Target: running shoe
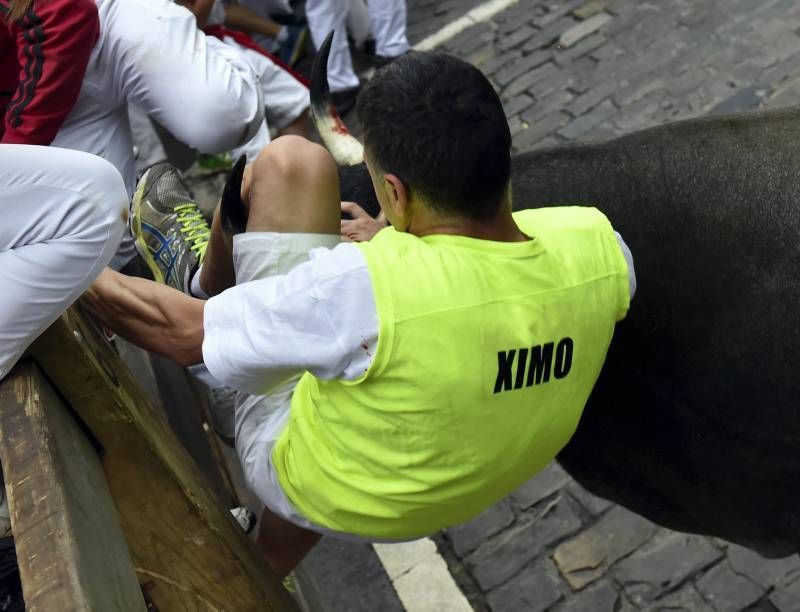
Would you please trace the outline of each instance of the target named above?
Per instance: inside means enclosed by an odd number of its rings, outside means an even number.
[[[131,227],[137,250],[151,271],[155,280],[169,285],[188,295],[192,277],[203,260],[209,239],[210,229],[176,168],[167,163],[159,163],[148,169],[140,180],[132,202]]]

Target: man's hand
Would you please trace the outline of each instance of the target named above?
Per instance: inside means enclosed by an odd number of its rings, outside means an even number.
[[[343,241],[350,242],[355,242],[368,241],[383,228],[387,227],[388,223],[382,211],[377,218],[371,217],[364,209],[354,202],[341,202],[341,212],[349,214],[352,218],[351,220],[343,219],[341,222],[341,234]]]

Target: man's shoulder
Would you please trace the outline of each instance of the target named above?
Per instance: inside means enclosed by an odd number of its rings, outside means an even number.
[[[309,253],[309,261],[316,276],[328,277],[344,275],[367,268],[367,263],[360,249],[353,243],[342,242],[331,248],[323,247],[314,248]]]

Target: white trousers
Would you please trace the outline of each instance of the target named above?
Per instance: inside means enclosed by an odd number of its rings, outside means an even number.
[[[263,121],[263,101],[258,75],[243,57],[216,39],[208,38],[198,29],[194,16],[186,9],[168,0],[96,0],[100,22],[100,34],[91,55],[77,102],[51,145],[93,153],[109,161],[121,172],[130,197],[135,189],[136,175],[132,140],[127,109],[130,101],[171,131],[178,139],[203,152],[215,153],[226,151],[251,139]],[[118,267],[133,256],[133,240],[128,237],[113,264]]]
[[[318,49],[330,31],[335,31],[328,67],[328,75],[331,91],[337,91],[358,85],[358,79],[353,69],[346,36],[346,27],[348,4],[347,0],[306,0],[306,15],[314,44]],[[376,54],[392,58],[405,52],[410,48],[406,36],[406,0],[369,0],[368,6],[371,28],[376,41]]]
[[[128,197],[120,173],[109,163],[93,155],[51,147],[19,145],[0,145],[0,287],[3,296],[0,300],[0,380],[4,377],[31,342],[73,303],[109,262],[118,248],[127,217]]]

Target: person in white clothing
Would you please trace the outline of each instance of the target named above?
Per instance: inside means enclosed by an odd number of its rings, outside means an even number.
[[[0,284],[5,294],[0,303],[0,381],[4,378],[31,342],[71,305],[107,265],[118,248],[128,218],[128,199],[122,177],[110,163],[91,154],[52,147],[25,145],[0,145],[0,210],[4,216],[0,228]]]
[[[346,35],[346,25],[349,5],[347,0],[306,0],[306,15],[314,44],[318,50],[330,31],[335,31],[328,66],[328,78],[333,100],[340,115],[346,112],[355,104],[355,95],[360,82],[354,71]],[[406,0],[369,0],[368,7],[370,24],[376,45],[375,53],[379,61],[385,62],[406,53],[410,48],[406,35]]]
[[[96,0],[101,30],[93,49],[77,100],[51,145],[96,154],[111,162],[122,175],[130,197],[137,182],[131,130],[128,118],[128,103],[134,104],[165,127],[181,141],[204,153],[221,153],[243,144],[252,139],[263,124],[264,114],[263,96],[259,77],[249,61],[236,50],[200,31],[192,13],[168,0]],[[111,264],[118,269],[136,254],[129,236]]]

